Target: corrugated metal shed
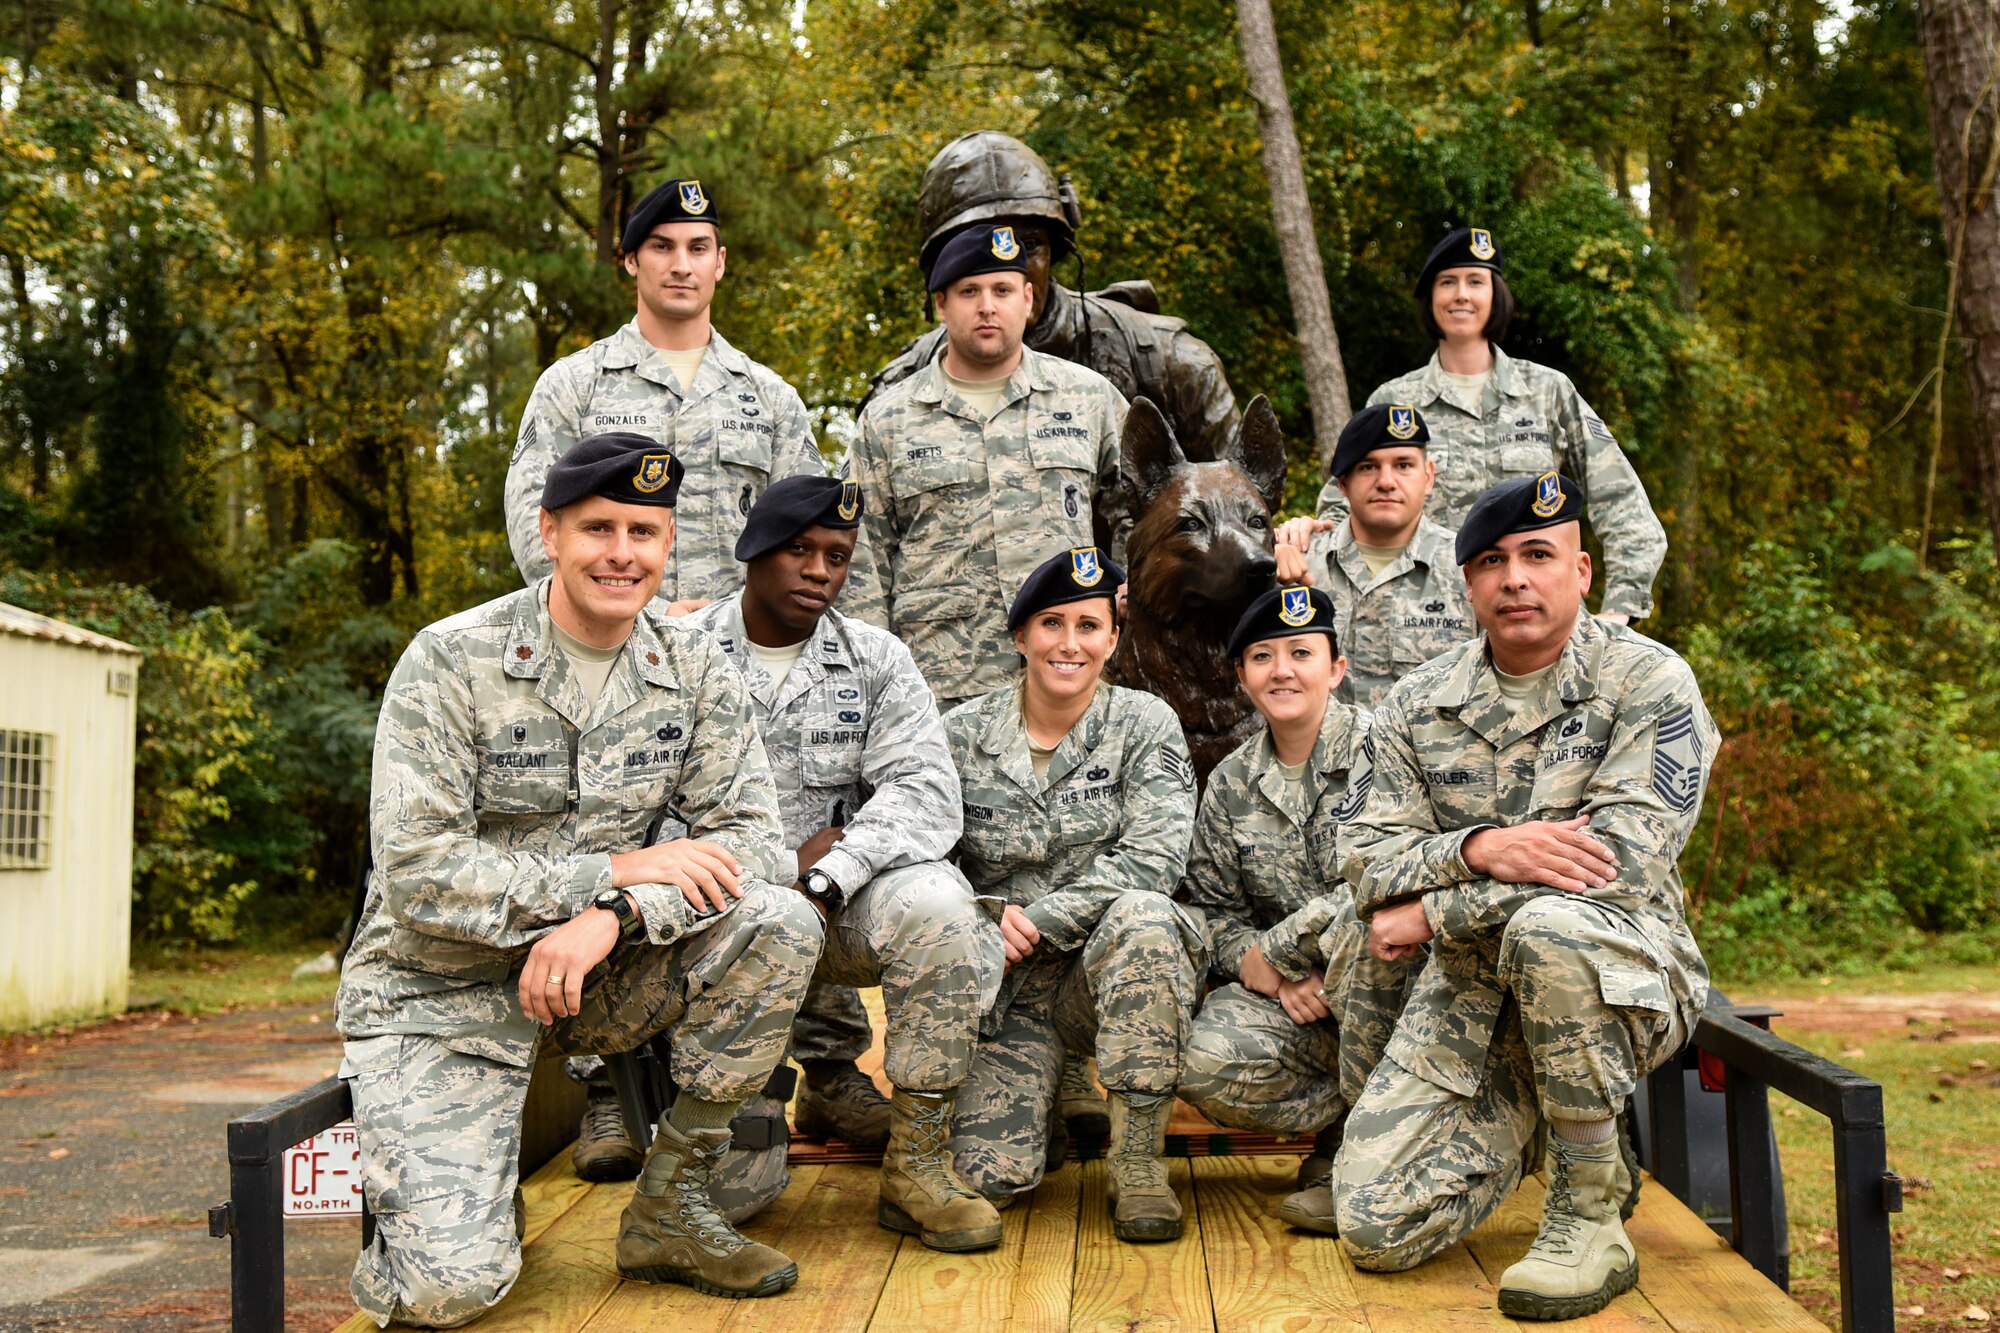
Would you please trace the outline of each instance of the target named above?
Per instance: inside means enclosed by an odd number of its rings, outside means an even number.
[[[0,1030],[101,1016],[124,1009],[128,993],[136,691],[142,652],[129,644],[0,602]]]

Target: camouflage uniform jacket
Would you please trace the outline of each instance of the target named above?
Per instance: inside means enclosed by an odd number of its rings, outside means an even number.
[[[1185,869],[1195,810],[1195,776],[1178,719],[1167,704],[1150,694],[1101,683],[1090,706],[1057,747],[1042,781],[1033,773],[1018,684],[957,707],[944,718],[950,749],[963,783],[965,824],[957,861],[979,895],[1022,907],[1054,951],[1069,951],[1082,945],[1108,906],[1124,892],[1143,891],[1172,895]]]
[[[1589,832],[1614,851],[1618,878],[1586,896],[1625,915],[1669,980],[1670,995],[1652,974],[1602,971],[1603,998],[1613,1004],[1678,1010],[1691,1027],[1706,1000],[1707,969],[1687,925],[1677,859],[1696,822],[1718,737],[1691,670],[1676,653],[1647,637],[1584,613],[1539,692],[1511,710],[1500,693],[1484,635],[1406,675],[1377,711],[1370,736],[1373,770],[1370,794],[1348,831],[1357,913],[1365,920],[1384,904],[1420,894],[1437,939],[1389,1051],[1406,1069],[1469,1096],[1478,1081],[1502,1002],[1496,971],[1501,932],[1522,903],[1558,889],[1478,878],[1464,863],[1462,844],[1474,830],[1590,815]]]
[[[795,474],[825,475],[828,470],[814,439],[808,414],[797,393],[769,369],[749,359],[715,331],[690,389],[683,394],[671,368],[633,323],[550,366],[540,377],[523,414],[504,494],[509,538],[517,565],[529,583],[551,572],[539,535],[538,514],[543,484],[553,463],[584,437],[616,429],[654,436],[682,462],[685,472],[675,511],[676,537],[659,596],[664,601],[692,598],[719,599],[742,586],[742,572],[733,551],[751,506],[770,482]]]
[[[553,643],[547,580],[427,627],[414,636],[388,683],[376,733],[370,815],[373,864],[364,912],[342,973],[337,1026],[348,1039],[397,1033],[435,1035],[462,1052],[516,1065],[531,1063],[538,1034],[509,981],[535,940],[581,911],[613,883],[609,855],[642,847],[669,812],[734,855],[750,877],[789,884],[777,796],[742,678],[712,638],[653,611],[640,615],[594,712],[567,658]],[[628,889],[653,943],[670,944],[715,919],[692,909],[676,887],[637,884]]]
[[[1050,301],[1024,339],[1031,350],[1087,366],[1103,375],[1129,401],[1145,395],[1163,411],[1189,459],[1214,460],[1233,442],[1240,421],[1220,359],[1208,344],[1188,331],[1185,320],[1140,309],[1111,293],[1080,293],[1054,283]],[[945,336],[942,325],[912,341],[874,377],[871,396],[921,370],[938,354]]]
[[[1188,866],[1182,884],[1185,900],[1206,915],[1211,966],[1226,979],[1239,980],[1242,958],[1254,943],[1282,976],[1295,981],[1324,966],[1319,937],[1352,900],[1352,889],[1342,881],[1341,827],[1357,813],[1370,785],[1365,745],[1370,715],[1331,698],[1301,782],[1289,781],[1281,769],[1268,724],[1225,758],[1211,773],[1200,804]]]
[[[1018,658],[1006,626],[1007,607],[1027,576],[1052,553],[1096,543],[1116,552],[1129,521],[1120,474],[1120,433],[1128,405],[1104,378],[1085,368],[1028,350],[1007,384],[1002,406],[986,421],[948,385],[939,359],[870,402],[846,467],[866,498],[859,546],[846,597],[849,614],[887,628],[906,644],[938,697],[960,701],[1012,682]]]
[[[806,648],[779,689],[748,647],[739,593],[690,617],[688,623],[710,631],[743,675],[755,708],[779,794],[788,850],[842,818],[845,833],[816,865],[852,895],[883,870],[945,859],[959,839],[962,823],[961,790],[935,702],[906,647],[887,633],[829,609],[822,616]]]
[[[1641,617],[1653,611],[1652,585],[1667,553],[1667,537],[1637,474],[1609,429],[1564,374],[1529,361],[1514,359],[1495,346],[1493,374],[1480,403],[1470,403],[1446,380],[1436,353],[1425,367],[1383,384],[1369,397],[1369,405],[1413,404],[1422,414],[1430,432],[1428,451],[1438,470],[1425,514],[1443,527],[1457,530],[1476,497],[1498,482],[1558,469],[1584,487],[1588,518],[1602,545],[1605,561],[1602,611]],[[1344,495],[1329,481],[1319,497],[1319,516],[1330,517],[1345,507]]]
[[[1336,694],[1341,701],[1369,708],[1376,706],[1398,680],[1418,665],[1469,640],[1478,632],[1463,576],[1454,556],[1455,533],[1425,518],[1400,556],[1372,580],[1347,516],[1342,514],[1332,530],[1315,534],[1307,559],[1315,584],[1334,598],[1339,649],[1348,658],[1349,668]]]

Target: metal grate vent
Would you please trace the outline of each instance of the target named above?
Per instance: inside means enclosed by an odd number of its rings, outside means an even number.
[[[52,835],[53,776],[55,739],[51,734],[14,730],[0,730],[0,871],[45,869],[49,866]]]

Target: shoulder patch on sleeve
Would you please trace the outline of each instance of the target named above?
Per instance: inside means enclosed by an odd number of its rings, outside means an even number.
[[[1364,743],[1355,761],[1348,771],[1348,785],[1333,813],[1335,821],[1343,824],[1352,821],[1360,812],[1372,787],[1374,762],[1374,742],[1372,734]]]
[[[536,417],[530,413],[524,427],[517,438],[517,442],[512,461],[518,461],[526,452],[534,447],[538,434]]]
[[[1598,439],[1615,444],[1615,437],[1606,424],[1595,413],[1588,412],[1584,413],[1584,423],[1589,433]]]
[[[1180,783],[1184,790],[1191,792],[1195,790],[1196,782],[1195,770],[1188,756],[1171,746],[1165,746],[1160,750],[1162,765],[1170,776]]]
[[[1683,815],[1693,809],[1700,796],[1703,778],[1703,743],[1691,706],[1684,706],[1661,721],[1656,730],[1652,783],[1654,791],[1668,807]]]

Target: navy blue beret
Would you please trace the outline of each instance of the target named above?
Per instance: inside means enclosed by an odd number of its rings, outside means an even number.
[[[1026,273],[1026,250],[1018,239],[1013,226],[982,223],[968,228],[952,236],[939,251],[926,273],[927,289],[933,293],[943,291],[962,278],[998,272]]]
[[[1431,435],[1422,416],[1414,406],[1385,404],[1368,407],[1353,416],[1340,433],[1332,460],[1330,475],[1336,479],[1344,476],[1370,453],[1376,449],[1427,445]]]
[[[1070,549],[1043,562],[1024,581],[1009,611],[1007,626],[1010,632],[1019,628],[1036,613],[1054,606],[1100,597],[1110,599],[1115,607],[1117,590],[1126,580],[1126,573],[1095,546]]]
[[[613,432],[590,436],[578,442],[553,465],[545,480],[541,503],[544,509],[557,510],[589,496],[603,496],[622,503],[666,507],[674,507],[684,471],[682,464],[655,438],[630,432]]]
[[[633,254],[656,227],[669,223],[687,221],[706,222],[720,226],[715,203],[698,179],[669,180],[647,193],[631,211],[621,239],[622,253]]]
[[[1461,567],[1511,534],[1548,528],[1571,522],[1580,522],[1583,516],[1583,492],[1575,481],[1553,470],[1532,478],[1515,478],[1489,488],[1475,500],[1457,534],[1454,555]]]
[[[770,485],[752,507],[734,549],[736,559],[747,563],[781,546],[808,527],[816,525],[836,529],[857,529],[864,504],[856,482],[802,474],[786,477]]]
[[[1415,289],[1419,297],[1427,293],[1436,275],[1445,269],[1464,267],[1482,267],[1497,273],[1502,272],[1502,257],[1499,245],[1492,232],[1478,228],[1463,228],[1452,232],[1433,249],[1420,274]]]
[[[1333,648],[1337,655],[1338,643],[1335,626],[1336,608],[1330,595],[1316,588],[1292,585],[1275,588],[1261,595],[1252,602],[1237,623],[1228,641],[1227,652],[1233,658],[1238,658],[1247,647],[1262,640],[1282,638],[1309,633],[1322,633],[1334,640]]]

